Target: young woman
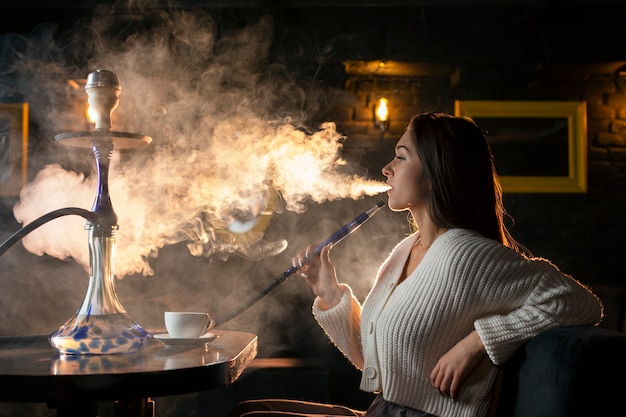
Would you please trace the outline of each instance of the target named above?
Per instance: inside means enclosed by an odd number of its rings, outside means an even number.
[[[525,341],[552,327],[596,324],[602,319],[602,305],[596,296],[571,277],[562,273],[548,260],[530,257],[511,237],[505,226],[501,190],[485,135],[472,120],[439,113],[425,113],[414,117],[395,148],[396,157],[382,169],[389,185],[388,206],[393,211],[410,211],[413,232],[398,244],[379,269],[375,284],[361,306],[348,285],[339,282],[327,247],[322,250],[318,259],[304,265],[298,272],[317,296],[312,307],[315,318],[336,346],[362,373],[360,389],[378,394],[366,413],[335,406],[294,401],[246,401],[234,409],[232,415],[354,415],[370,417],[410,416],[466,417],[485,416],[489,408],[497,367],[509,359]],[[294,265],[301,262],[315,245],[311,244],[293,259]]]

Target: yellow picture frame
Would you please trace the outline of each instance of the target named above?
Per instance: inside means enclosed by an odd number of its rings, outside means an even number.
[[[28,103],[0,103],[0,197],[14,196],[18,196],[20,191],[27,181],[28,153],[28,140],[29,110]]]
[[[517,149],[526,149],[526,151],[511,156],[510,160],[518,162],[518,166],[530,167],[532,169],[555,169],[559,166],[561,171],[548,173],[507,172],[508,166],[498,165],[499,159],[495,151],[498,145],[490,142],[503,191],[509,193],[587,193],[587,118],[586,101],[497,101],[475,100],[455,100],[455,115],[471,117],[487,134],[488,141],[495,137],[501,144],[517,142]],[[551,151],[546,151],[549,142],[540,142],[549,136]],[[516,124],[519,129],[502,127]],[[498,129],[507,130],[506,134],[498,131]],[[533,160],[541,156],[544,160]]]

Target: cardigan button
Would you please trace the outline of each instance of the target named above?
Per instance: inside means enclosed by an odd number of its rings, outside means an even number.
[[[375,378],[377,373],[375,368],[371,367],[367,367],[365,370],[365,377],[369,379],[373,379]]]

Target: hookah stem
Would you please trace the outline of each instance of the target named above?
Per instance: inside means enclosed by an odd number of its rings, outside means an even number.
[[[3,242],[0,246],[0,256],[1,256],[16,243],[29,233],[51,220],[66,215],[79,215],[88,220],[93,220],[95,214],[85,209],[74,207],[69,207],[56,210],[43,215],[20,229]]]
[[[362,225],[366,221],[372,217],[379,209],[385,206],[385,202],[379,201],[375,206],[362,213],[338,230],[315,248],[303,261],[302,265],[294,266],[290,267],[274,278],[272,282],[260,291],[253,297],[245,303],[228,314],[221,317],[216,318],[216,326],[225,323],[238,315],[244,311],[266,295],[289,277],[299,270],[304,265],[320,254],[321,250],[328,245],[334,245],[338,243]]]

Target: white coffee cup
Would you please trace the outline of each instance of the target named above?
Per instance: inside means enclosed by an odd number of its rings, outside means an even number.
[[[165,311],[164,316],[165,326],[170,336],[174,338],[197,338],[201,336],[206,332],[214,328],[215,322],[208,313],[198,312],[181,312]]]

